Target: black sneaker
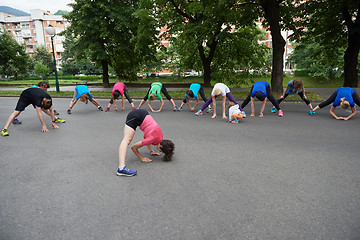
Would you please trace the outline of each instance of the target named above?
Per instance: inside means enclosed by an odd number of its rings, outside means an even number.
[[[71,114],[71,109],[68,109],[67,112],[69,114]]]

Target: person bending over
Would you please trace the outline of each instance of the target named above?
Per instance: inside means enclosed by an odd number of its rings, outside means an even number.
[[[178,109],[178,111],[182,111],[182,107],[186,104],[187,104],[190,110],[190,111],[194,111],[196,107],[199,103],[199,98],[198,94],[200,94],[201,97],[205,103],[207,102],[207,98],[205,97],[204,90],[201,84],[196,83],[192,83],[190,86],[189,90],[186,91],[185,97],[181,105]],[[191,107],[190,103],[190,99],[195,97],[196,101],[194,107]],[[209,112],[213,111],[212,110],[209,104],[208,111]]]
[[[163,134],[161,129],[152,117],[146,110],[141,109],[137,109],[130,112],[127,116],[124,129],[124,136],[122,141],[119,147],[119,166],[117,172],[117,176],[132,176],[136,175],[137,171],[127,168],[125,161],[128,147],[132,141],[137,127],[144,132],[144,139],[134,144],[131,148],[134,153],[141,161],[146,162],[153,162],[150,158],[143,156],[138,149],[146,145],[151,155],[161,155],[160,152],[164,153],[163,161],[171,161],[175,148],[174,143],[170,140],[163,140]],[[155,152],[152,149],[151,145],[155,145],[159,152]]]
[[[148,100],[149,100],[148,105],[151,111],[154,112],[161,112],[162,108],[163,108],[164,102],[160,93],[163,93],[173,106],[175,108],[172,110],[177,111],[177,109],[175,103],[171,97],[168,93],[165,86],[161,83],[159,82],[155,82],[153,83],[152,83],[145,97],[143,98],[138,107],[138,109]],[[160,101],[161,105],[159,109],[158,110],[154,110],[151,106],[150,101],[152,101],[156,99],[157,97]]]
[[[114,104],[114,108],[116,111],[118,110],[116,104],[115,100],[119,99],[120,95],[122,99],[122,106],[121,111],[125,110],[124,109],[124,104],[125,96],[127,100],[128,100],[132,107],[132,109],[135,109],[135,107],[127,89],[124,83],[122,82],[117,82],[114,86],[112,90],[112,97],[109,103],[107,109],[106,107],[105,112],[109,111],[112,104]]]
[[[94,99],[86,85],[79,85],[75,87],[74,95],[72,100],[68,108],[67,113],[70,114],[71,114],[71,110],[76,103],[79,99],[86,104],[87,104],[89,100],[99,109],[97,110],[103,111],[103,110],[99,103]]]
[[[267,99],[269,99],[271,102],[279,112],[279,117],[283,117],[283,112],[280,108],[278,103],[275,99],[271,93],[270,85],[265,81],[258,81],[253,84],[253,85],[248,96],[243,102],[241,106],[243,108],[245,108],[247,104],[251,101],[251,115],[249,116],[253,117],[255,116],[254,103],[255,97],[262,102],[262,105],[260,111],[259,117],[263,117],[263,113]]]
[[[225,114],[225,108],[226,98],[230,99],[228,100],[235,103],[236,104],[238,104],[237,102],[231,93],[230,90],[225,84],[221,83],[216,83],[213,88],[211,95],[211,96],[198,112],[195,113],[196,116],[202,115],[205,108],[209,106],[209,104],[213,103],[213,114],[212,118],[216,118],[217,117],[216,112],[216,99],[218,96],[222,96],[222,103],[223,109],[222,114],[222,118],[226,119],[227,118]],[[246,116],[239,104],[239,109],[243,114],[245,118],[245,116]]]
[[[1,131],[1,136],[10,136],[7,130],[10,125],[13,121],[28,105],[32,104],[36,111],[36,113],[42,125],[42,131],[47,132],[49,131],[46,125],[43,117],[41,111],[45,112],[45,113],[51,117],[52,121],[52,127],[56,129],[59,127],[55,124],[56,118],[53,109],[52,104],[52,100],[49,94],[43,90],[39,88],[32,88],[32,87],[23,91],[21,94],[15,109],[13,113],[9,117],[5,125]]]
[[[353,117],[356,113],[356,108],[355,104],[359,105],[360,107],[360,98],[356,92],[352,88],[348,87],[341,87],[336,90],[327,100],[321,103],[313,109],[314,112],[325,107],[326,106],[332,103],[333,103],[332,107],[330,109],[330,113],[335,119],[340,120],[348,120]],[[340,117],[335,114],[335,110],[337,106],[340,106],[345,109],[351,107],[351,112],[352,112],[349,116],[345,117]]]

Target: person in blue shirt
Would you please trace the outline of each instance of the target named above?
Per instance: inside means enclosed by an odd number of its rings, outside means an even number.
[[[103,110],[99,103],[94,99],[86,85],[77,85],[75,88],[75,90],[73,98],[68,108],[67,113],[70,114],[71,114],[71,110],[78,100],[82,101],[86,104],[87,104],[89,100],[97,107],[99,111],[103,111]]]
[[[263,117],[263,113],[267,99],[271,100],[270,101],[275,107],[279,112],[279,117],[283,117],[283,113],[278,103],[274,97],[271,93],[271,89],[269,84],[265,81],[258,81],[253,84],[253,85],[248,96],[243,102],[241,105],[241,108],[245,108],[247,104],[251,101],[251,115],[249,116],[254,117],[255,115],[254,104],[255,96],[258,100],[262,101],[262,105],[260,111],[259,117]]]
[[[314,113],[313,108],[310,101],[309,101],[305,95],[305,90],[303,81],[300,81],[302,80],[296,78],[296,79],[289,81],[283,94],[277,101],[279,105],[288,95],[293,95],[298,94],[303,101],[309,106],[310,110],[309,115],[313,115]],[[271,110],[271,112],[275,113],[276,111],[274,106]]]
[[[327,100],[321,103],[313,109],[315,111],[314,112],[329,105],[329,104],[333,103],[332,107],[330,109],[330,113],[335,119],[340,120],[348,120],[353,117],[356,113],[356,108],[355,104],[359,105],[360,107],[360,98],[356,92],[352,88],[348,87],[341,87],[336,90]],[[346,109],[350,107],[352,112],[349,116],[345,117],[338,117],[334,112],[337,106],[341,106],[342,108]]]
[[[204,90],[202,85],[198,83],[192,83],[186,93],[183,101],[178,109],[178,111],[182,111],[182,107],[186,104],[187,104],[190,110],[190,111],[194,111],[196,107],[199,103],[199,98],[198,94],[200,94],[201,97],[205,103],[207,102],[207,98],[205,97]],[[190,103],[189,102],[191,98],[195,98],[196,100],[194,107],[191,107]],[[212,110],[210,106],[208,108],[208,112],[211,112]]]

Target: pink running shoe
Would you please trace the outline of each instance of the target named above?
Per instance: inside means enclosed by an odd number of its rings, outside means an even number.
[[[197,110],[199,111],[195,113],[195,115],[199,116],[203,114],[204,113],[200,110]]]
[[[232,120],[231,123],[233,124],[237,124],[238,122],[238,120]]]
[[[278,116],[281,117],[283,117],[283,111],[281,110],[279,110]]]

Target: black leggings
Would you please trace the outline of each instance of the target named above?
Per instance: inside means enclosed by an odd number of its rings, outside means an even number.
[[[124,94],[126,98],[129,102],[130,103],[134,102],[133,101],[130,96],[126,87],[124,89]],[[112,104],[113,104],[113,99],[112,97],[109,103]]]
[[[320,109],[325,107],[334,102],[337,96],[336,90],[327,100],[323,102],[318,105]],[[353,95],[352,96],[352,97],[355,103],[359,106],[360,106],[360,98],[356,92],[355,91]]]
[[[149,115],[149,114],[146,110],[142,109],[134,109],[136,110],[132,110],[127,116],[125,124],[134,129],[135,131],[137,127],[141,125],[147,115]]]
[[[172,99],[170,95],[169,95],[165,86],[164,85],[163,83],[161,91],[169,101],[170,100]],[[149,96],[148,96],[151,89],[151,86],[147,93],[145,97],[144,96],[143,100],[147,101]]]
[[[203,86],[201,86],[198,93],[199,93],[201,97],[205,103],[207,102],[207,98],[206,98],[204,93]],[[189,98],[184,98],[183,102],[186,103],[186,100]]]
[[[308,105],[310,104],[310,101],[307,99],[305,97],[302,91],[297,93],[304,102]],[[283,99],[281,99],[281,98],[277,100],[278,104],[279,104],[290,94],[285,94]]]
[[[267,88],[266,86],[267,97],[272,104],[274,105],[277,110],[278,110],[282,109],[280,108],[278,103],[274,97],[271,93],[271,90],[269,85]],[[250,102],[251,98],[251,93],[253,89],[253,85],[248,96],[243,102],[241,105],[241,107],[242,109],[246,107],[246,105]]]

